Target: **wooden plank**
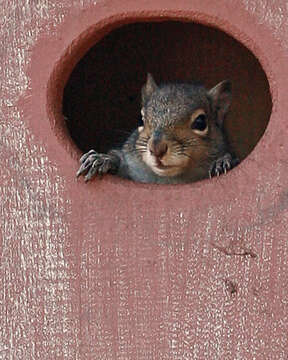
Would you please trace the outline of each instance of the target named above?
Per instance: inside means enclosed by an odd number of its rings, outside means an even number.
[[[0,301],[0,359],[200,359],[288,359],[287,334],[288,330],[287,305],[288,273],[287,252],[288,183],[287,170],[287,53],[288,47],[287,8],[282,0],[261,2],[228,0],[217,1],[147,1],[113,0],[95,1],[41,0],[37,2],[13,0],[1,3],[0,52],[1,96],[0,143],[1,149],[0,226],[1,230]],[[166,187],[135,184],[110,177],[87,184],[73,178],[77,167],[74,150],[67,151],[62,140],[57,138],[48,119],[46,87],[54,66],[71,42],[90,26],[110,16],[139,10],[151,11],[167,17],[168,12],[216,24],[240,39],[260,57],[270,82],[274,107],[270,122],[263,139],[253,152],[235,171],[218,179],[185,186]]]

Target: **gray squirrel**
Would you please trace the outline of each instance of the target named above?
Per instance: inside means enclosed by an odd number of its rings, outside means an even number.
[[[80,160],[81,165],[76,176],[85,175],[85,181],[88,181],[98,174],[112,173],[124,178],[144,183],[173,184],[188,183],[215,176],[225,173],[236,165],[239,161],[230,153],[223,127],[223,122],[231,102],[231,83],[226,80],[221,82],[210,90],[206,90],[202,85],[170,83],[157,86],[151,74],[148,74],[146,83],[142,89],[142,107],[141,112],[143,125],[137,128],[128,138],[121,149],[113,149],[104,154],[91,150],[83,155]]]

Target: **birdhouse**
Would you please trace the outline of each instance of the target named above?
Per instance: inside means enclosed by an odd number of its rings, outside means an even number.
[[[0,70],[2,76],[1,169],[2,220],[1,267],[1,331],[0,354],[6,359],[102,359],[113,360],[200,359],[283,359],[287,357],[288,310],[287,305],[288,286],[287,237],[288,200],[287,85],[288,30],[286,24],[288,9],[278,0],[264,2],[228,0],[214,1],[130,0],[72,1],[65,0],[22,4],[19,0],[14,0],[2,10],[1,42],[3,46]],[[232,81],[233,101],[225,125],[230,144],[240,161],[239,165],[225,175],[185,185],[143,184],[107,175],[87,183],[75,177],[81,154],[91,149],[104,152],[120,143],[138,126],[141,88],[149,71],[158,83],[199,81],[209,88],[226,79]]]

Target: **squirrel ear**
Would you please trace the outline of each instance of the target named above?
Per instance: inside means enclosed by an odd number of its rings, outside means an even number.
[[[223,122],[228,111],[231,103],[232,93],[232,85],[230,81],[226,80],[224,80],[211,89],[210,89],[208,93],[212,99],[213,103],[214,110],[215,110],[217,114],[217,118],[216,120],[218,124],[218,125],[222,126]]]
[[[148,72],[147,77],[146,83],[142,88],[141,94],[142,96],[142,104],[143,104],[147,101],[154,91],[158,88],[157,85],[154,80],[151,74],[149,73]]]

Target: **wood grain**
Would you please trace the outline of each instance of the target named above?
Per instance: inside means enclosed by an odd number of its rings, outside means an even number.
[[[0,132],[1,164],[0,210],[1,244],[0,281],[0,359],[121,359],[126,360],[241,359],[288,359],[288,304],[287,220],[288,216],[287,138],[287,93],[288,9],[284,0],[258,2],[253,0],[189,1],[129,1],[112,0],[94,1],[42,0],[36,1],[13,0],[1,2],[0,52],[1,102]],[[240,40],[259,56],[269,78],[273,101],[273,110],[270,122],[263,138],[252,154],[227,176],[191,185],[171,187],[135,184],[110,177],[87,184],[74,179],[77,164],[56,137],[48,119],[46,91],[48,81],[54,67],[74,39],[98,21],[120,13],[141,11],[166,11],[194,17],[199,21],[215,22]]]

